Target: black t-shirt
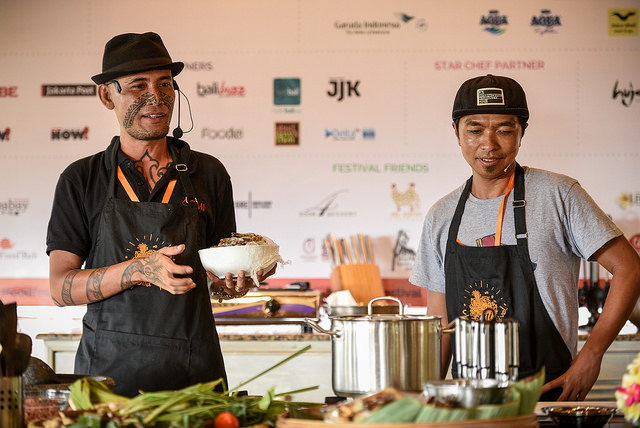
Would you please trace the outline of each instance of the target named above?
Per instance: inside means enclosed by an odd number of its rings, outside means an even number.
[[[137,195],[140,201],[161,202],[169,181],[177,176],[176,168],[169,168],[150,194],[145,179],[141,173],[135,169],[134,164],[120,149],[119,137],[114,137],[106,151],[75,161],[63,171],[57,184],[47,234],[46,247],[47,255],[53,250],[63,250],[73,253],[86,260],[97,237],[101,214],[106,198],[113,189],[110,185],[116,162],[121,168]],[[167,136],[168,142],[178,151],[189,169],[189,177],[192,183],[200,209],[201,228],[205,229],[206,246],[216,245],[221,238],[229,237],[236,229],[233,195],[230,177],[223,164],[211,155],[191,150],[186,142]],[[169,202],[179,204],[185,199],[185,191],[179,179]],[[116,179],[116,199],[130,199],[125,190]]]

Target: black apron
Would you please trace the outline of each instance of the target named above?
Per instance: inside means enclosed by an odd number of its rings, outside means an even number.
[[[169,144],[180,181],[186,193],[185,204],[149,202],[135,202],[116,198],[116,164],[110,181],[109,192],[102,212],[98,236],[87,262],[86,268],[103,267],[148,254],[168,245],[186,244],[185,251],[174,258],[175,263],[192,266],[194,270],[192,276],[197,286],[185,294],[174,295],[152,284],[146,283],[136,285],[104,300],[87,305],[87,312],[83,320],[83,332],[75,362],[75,373],[109,376],[115,380],[114,392],[127,396],[135,396],[139,391],[174,390],[196,383],[226,378],[225,369],[214,321],[206,279],[206,274],[199,261],[197,250],[204,247],[204,231],[199,229],[197,202],[186,167]]]
[[[528,250],[525,216],[524,170],[516,163],[514,185],[514,210],[517,245],[502,245],[486,247],[465,246],[456,241],[464,208],[470,192],[472,177],[468,180],[460,198],[449,231],[445,261],[446,297],[447,314],[450,321],[460,316],[469,316],[475,320],[481,320],[480,316],[489,305],[493,307],[497,319],[507,318],[517,320],[519,324],[519,379],[537,373],[544,365],[547,382],[563,374],[569,367],[572,360],[570,352],[548,314],[539,294]],[[452,365],[453,377],[458,377],[456,367]],[[549,397],[558,396],[561,391],[554,391]]]

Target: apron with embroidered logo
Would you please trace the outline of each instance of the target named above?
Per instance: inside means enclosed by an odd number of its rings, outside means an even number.
[[[198,286],[184,294],[174,295],[152,284],[141,283],[106,299],[87,305],[87,312],[83,320],[83,333],[76,357],[75,373],[109,376],[115,380],[114,392],[131,397],[141,391],[178,389],[192,384],[226,377],[219,341],[215,328],[205,272],[199,261],[197,250],[204,247],[204,232],[198,226],[197,202],[186,167],[172,150],[179,179],[185,190],[185,204],[168,203],[175,184],[175,179],[170,182],[162,202],[138,202],[135,194],[118,166],[110,181],[110,188],[101,217],[98,237],[87,262],[87,268],[99,268],[150,254],[164,246],[186,244],[185,251],[173,258],[176,264],[193,266],[192,277]],[[132,200],[115,199],[117,182],[122,184]]]
[[[479,321],[487,309],[492,309],[496,319],[507,318],[517,320],[519,325],[519,377],[523,378],[535,373],[545,366],[547,382],[561,375],[568,369],[571,362],[571,354],[545,308],[538,290],[528,250],[525,216],[524,170],[517,164],[502,202],[496,230],[495,246],[483,247],[464,246],[457,240],[458,232],[466,201],[470,192],[472,177],[468,180],[460,198],[449,230],[445,260],[446,300],[448,319],[452,320],[460,316],[466,316]],[[500,245],[504,208],[511,186],[514,192],[513,204],[517,245]]]

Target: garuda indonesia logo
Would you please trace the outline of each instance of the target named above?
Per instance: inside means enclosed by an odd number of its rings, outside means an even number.
[[[145,235],[141,238],[135,238],[135,242],[129,242],[129,247],[126,248],[126,253],[125,260],[141,258],[152,254],[160,248],[167,246],[166,242],[159,237],[153,237],[153,235],[147,236]],[[141,285],[149,287],[153,284],[148,282],[141,282],[136,285]]]
[[[462,314],[472,320],[477,321],[488,321],[492,319],[501,320],[506,316],[508,308],[501,295],[501,290],[497,290],[492,286],[481,282],[472,284],[465,288],[463,296],[463,309]]]

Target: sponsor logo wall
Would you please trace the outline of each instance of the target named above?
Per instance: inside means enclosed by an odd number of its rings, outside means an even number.
[[[532,118],[520,151],[519,163],[575,176],[640,250],[640,41],[638,30],[639,0],[573,0],[545,3],[529,0],[518,2],[409,0],[401,2],[364,0],[301,2],[294,0],[197,2],[197,7],[181,7],[162,0],[146,11],[144,20],[137,14],[121,13],[131,5],[123,0],[111,1],[109,6],[92,0],[33,8],[28,2],[3,2],[0,6],[0,53],[3,62],[0,79],[0,299],[26,304],[53,305],[48,295],[45,237],[55,184],[61,171],[72,161],[105,149],[118,128],[113,114],[100,104],[90,77],[100,71],[103,48],[109,38],[123,32],[159,31],[174,60],[185,62],[185,70],[176,78],[189,103],[182,99],[180,124],[191,147],[219,157],[232,175],[239,231],[262,233],[279,242],[283,258],[292,262],[280,268],[270,282],[279,284],[308,279],[313,287],[326,288],[331,268],[323,243],[329,232],[342,239],[359,232],[370,236],[387,292],[414,304],[425,303],[425,294],[406,281],[416,256],[423,218],[431,205],[467,179],[471,172],[459,152],[451,126],[450,112],[456,89],[466,79],[488,73],[507,75],[521,82],[527,93]],[[165,8],[171,8],[173,25],[152,25],[165,21]]]

